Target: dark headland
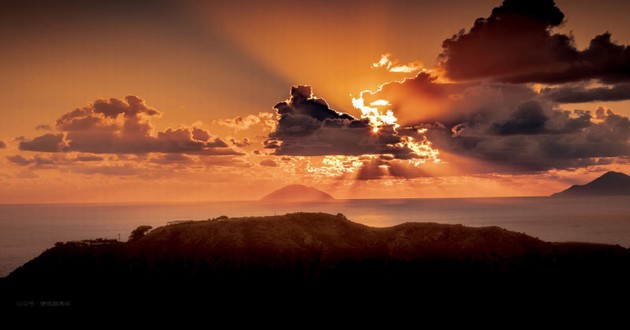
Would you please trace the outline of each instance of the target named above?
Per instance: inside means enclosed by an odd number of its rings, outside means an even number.
[[[629,293],[630,251],[619,246],[579,243],[552,243],[496,227],[475,228],[431,223],[408,223],[386,228],[374,228],[355,223],[343,216],[318,213],[294,213],[281,216],[226,218],[169,225],[157,228],[128,242],[94,241],[59,243],[16,270],[0,282],[0,294],[3,304],[13,306],[15,302],[49,300],[70,302],[76,308],[130,308],[150,306],[180,308],[207,306],[215,311],[234,308],[282,312],[330,309],[341,311],[348,307],[387,308],[450,305],[474,306],[483,302],[505,307],[535,299],[539,308],[564,301],[580,303],[589,294],[606,296],[612,292],[621,295]]]
[[[329,194],[315,188],[297,184],[289,185],[269,193],[260,199],[264,201],[273,201],[280,202],[284,201],[289,202],[322,201],[334,200],[335,199]]]
[[[594,180],[584,185],[574,185],[567,189],[561,192],[553,194],[552,197],[583,197],[590,196],[594,197],[599,196],[626,196],[630,195],[630,176],[623,173],[610,171],[606,173]]]

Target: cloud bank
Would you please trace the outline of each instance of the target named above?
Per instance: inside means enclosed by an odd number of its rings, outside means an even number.
[[[273,107],[275,113],[267,112],[214,121],[235,136],[216,137],[197,125],[157,131],[150,122],[162,114],[135,96],[99,100],[61,115],[53,126],[39,125],[42,135],[18,141],[19,150],[44,153],[10,156],[6,159],[17,166],[47,168],[65,164],[103,162],[102,167],[79,166],[74,171],[87,174],[131,175],[139,171],[131,162],[137,160],[144,161],[143,166],[204,168],[222,166],[257,169],[266,173],[276,171],[347,178],[351,173],[358,180],[380,179],[386,177],[401,178],[505,172],[515,174],[569,169],[610,164],[623,157],[630,156],[630,120],[608,108],[565,110],[562,104],[630,100],[630,52],[627,46],[616,44],[607,32],[594,37],[586,49],[577,50],[572,36],[555,33],[553,29],[563,24],[565,16],[552,0],[506,0],[487,17],[477,19],[469,30],[464,30],[444,41],[442,53],[438,57],[438,70],[425,70],[420,62],[401,64],[386,53],[371,67],[402,73],[421,71],[415,77],[383,84],[375,92],[365,91],[352,104],[363,112],[359,117],[332,109],[324,99],[315,96],[310,85],[291,86],[289,98]],[[130,157],[123,162],[104,160],[103,154]],[[245,153],[237,150],[252,149],[261,142],[264,149]],[[436,164],[439,149],[446,164]],[[304,156],[321,156],[321,164],[309,158]],[[1,140],[0,148],[7,148]]]
[[[145,101],[135,96],[128,96],[123,100],[112,98],[105,100],[100,99],[85,107],[79,108],[64,114],[56,122],[55,128],[58,133],[48,133],[19,143],[19,150],[45,152],[79,152],[99,154],[136,154],[159,153],[175,153],[205,155],[236,155],[240,153],[230,148],[221,138],[211,136],[208,132],[199,127],[168,129],[156,132],[149,120],[160,116],[160,112],[146,105]]]

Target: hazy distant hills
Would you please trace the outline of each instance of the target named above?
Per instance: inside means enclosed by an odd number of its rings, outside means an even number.
[[[296,184],[294,185],[289,185],[282,188],[274,191],[264,196],[261,200],[266,201],[318,201],[335,200],[332,196],[322,191],[312,187],[308,187],[303,185]]]
[[[590,196],[613,196],[630,195],[630,176],[623,173],[610,171],[589,183],[582,185],[574,185],[564,191],[551,195],[554,197],[567,197]]]
[[[554,305],[565,287],[567,294],[584,294],[591,284],[595,293],[606,292],[605,287],[612,286],[619,292],[630,277],[630,252],[618,246],[578,243],[551,243],[496,227],[475,228],[431,223],[408,223],[386,228],[373,228],[349,221],[343,216],[318,213],[295,213],[281,216],[264,217],[226,218],[177,224],[160,227],[132,242],[102,241],[60,243],[16,270],[0,283],[0,300],[53,299],[79,304],[135,307],[165,304],[181,307],[200,300],[218,309],[246,308],[277,311],[280,305],[284,308],[316,312],[323,308],[342,310],[346,306],[391,306],[397,302],[416,308],[420,304],[431,306],[440,300],[447,304],[468,299],[475,303],[486,298],[504,302],[508,299],[522,300],[522,295],[540,296],[546,292],[554,292]],[[400,297],[413,297],[413,304],[409,305]],[[271,305],[268,297],[275,297]]]

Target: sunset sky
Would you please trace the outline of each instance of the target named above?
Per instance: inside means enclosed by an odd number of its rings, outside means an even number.
[[[284,185],[297,183],[317,187],[339,198],[416,198],[548,195],[576,183],[584,183],[609,170],[630,172],[630,47],[630,2],[623,0],[491,0],[286,1],[14,0],[0,1],[0,203],[50,203],[231,200],[254,200]]]

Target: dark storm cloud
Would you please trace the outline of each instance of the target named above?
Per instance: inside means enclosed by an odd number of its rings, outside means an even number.
[[[335,111],[322,99],[314,97],[310,86],[293,86],[291,90],[291,95],[289,100],[279,103],[274,107],[280,116],[276,129],[269,134],[269,140],[265,141],[265,148],[276,149],[275,154],[282,155],[317,156],[328,155],[391,154],[400,159],[423,158],[405,144],[405,138],[399,134],[392,125],[382,125],[377,133],[373,133],[373,128],[367,119],[358,119],[348,114]]]
[[[498,123],[494,123],[492,126],[492,131],[498,135],[513,135],[526,134],[524,135],[540,134],[546,132],[546,128],[545,126],[548,118],[545,114],[541,104],[534,101],[530,101],[520,105],[517,110],[510,114],[507,119]]]
[[[428,135],[437,148],[448,152],[475,158],[507,167],[514,171],[542,171],[552,169],[564,169],[611,163],[614,157],[630,155],[630,122],[627,117],[615,114],[610,110],[604,114],[600,114],[600,121],[594,121],[590,111],[565,112],[546,108],[530,100],[507,116],[505,120],[483,123],[478,121],[475,125],[461,124],[456,132],[449,132],[445,130],[431,130]]]
[[[630,48],[612,42],[610,33],[604,33],[591,40],[589,47],[581,51],[576,49],[572,36],[551,33],[552,28],[560,26],[564,21],[564,15],[552,0],[505,0],[502,5],[493,9],[491,15],[486,18],[478,18],[468,33],[464,30],[443,42],[443,51],[440,57],[440,62],[448,77],[457,80],[472,80],[487,79],[505,82],[530,82],[553,83],[597,79],[608,82],[623,81],[630,80]]]
[[[56,128],[60,133],[51,133],[36,137],[31,140],[24,140],[19,143],[20,150],[47,152],[82,152],[100,154],[110,153],[116,154],[177,153],[207,155],[235,155],[240,154],[228,146],[224,141],[217,137],[213,137],[206,131],[198,127],[188,128],[169,129],[155,133],[149,119],[160,116],[160,112],[150,107],[141,99],[135,96],[128,96],[123,100],[113,98],[106,100],[97,100],[92,104],[82,108],[78,108],[63,115],[56,122]]]
[[[571,168],[609,163],[615,158],[630,155],[628,118],[602,108],[594,112],[580,110],[562,111],[549,92],[536,93],[528,86],[521,84],[495,83],[485,82],[459,84],[455,83],[441,84],[423,73],[415,78],[383,85],[379,91],[362,95],[369,102],[380,99],[388,100],[395,115],[403,114],[407,123],[428,129],[427,136],[438,150],[482,161],[499,166],[507,171],[524,172]],[[390,166],[390,173],[408,173],[422,175],[416,171],[408,171]]]
[[[630,100],[630,83],[624,83],[616,85],[603,87],[589,88],[581,86],[566,86],[551,88],[545,88],[541,90],[542,95],[558,103],[578,103],[600,101],[615,101]]]

